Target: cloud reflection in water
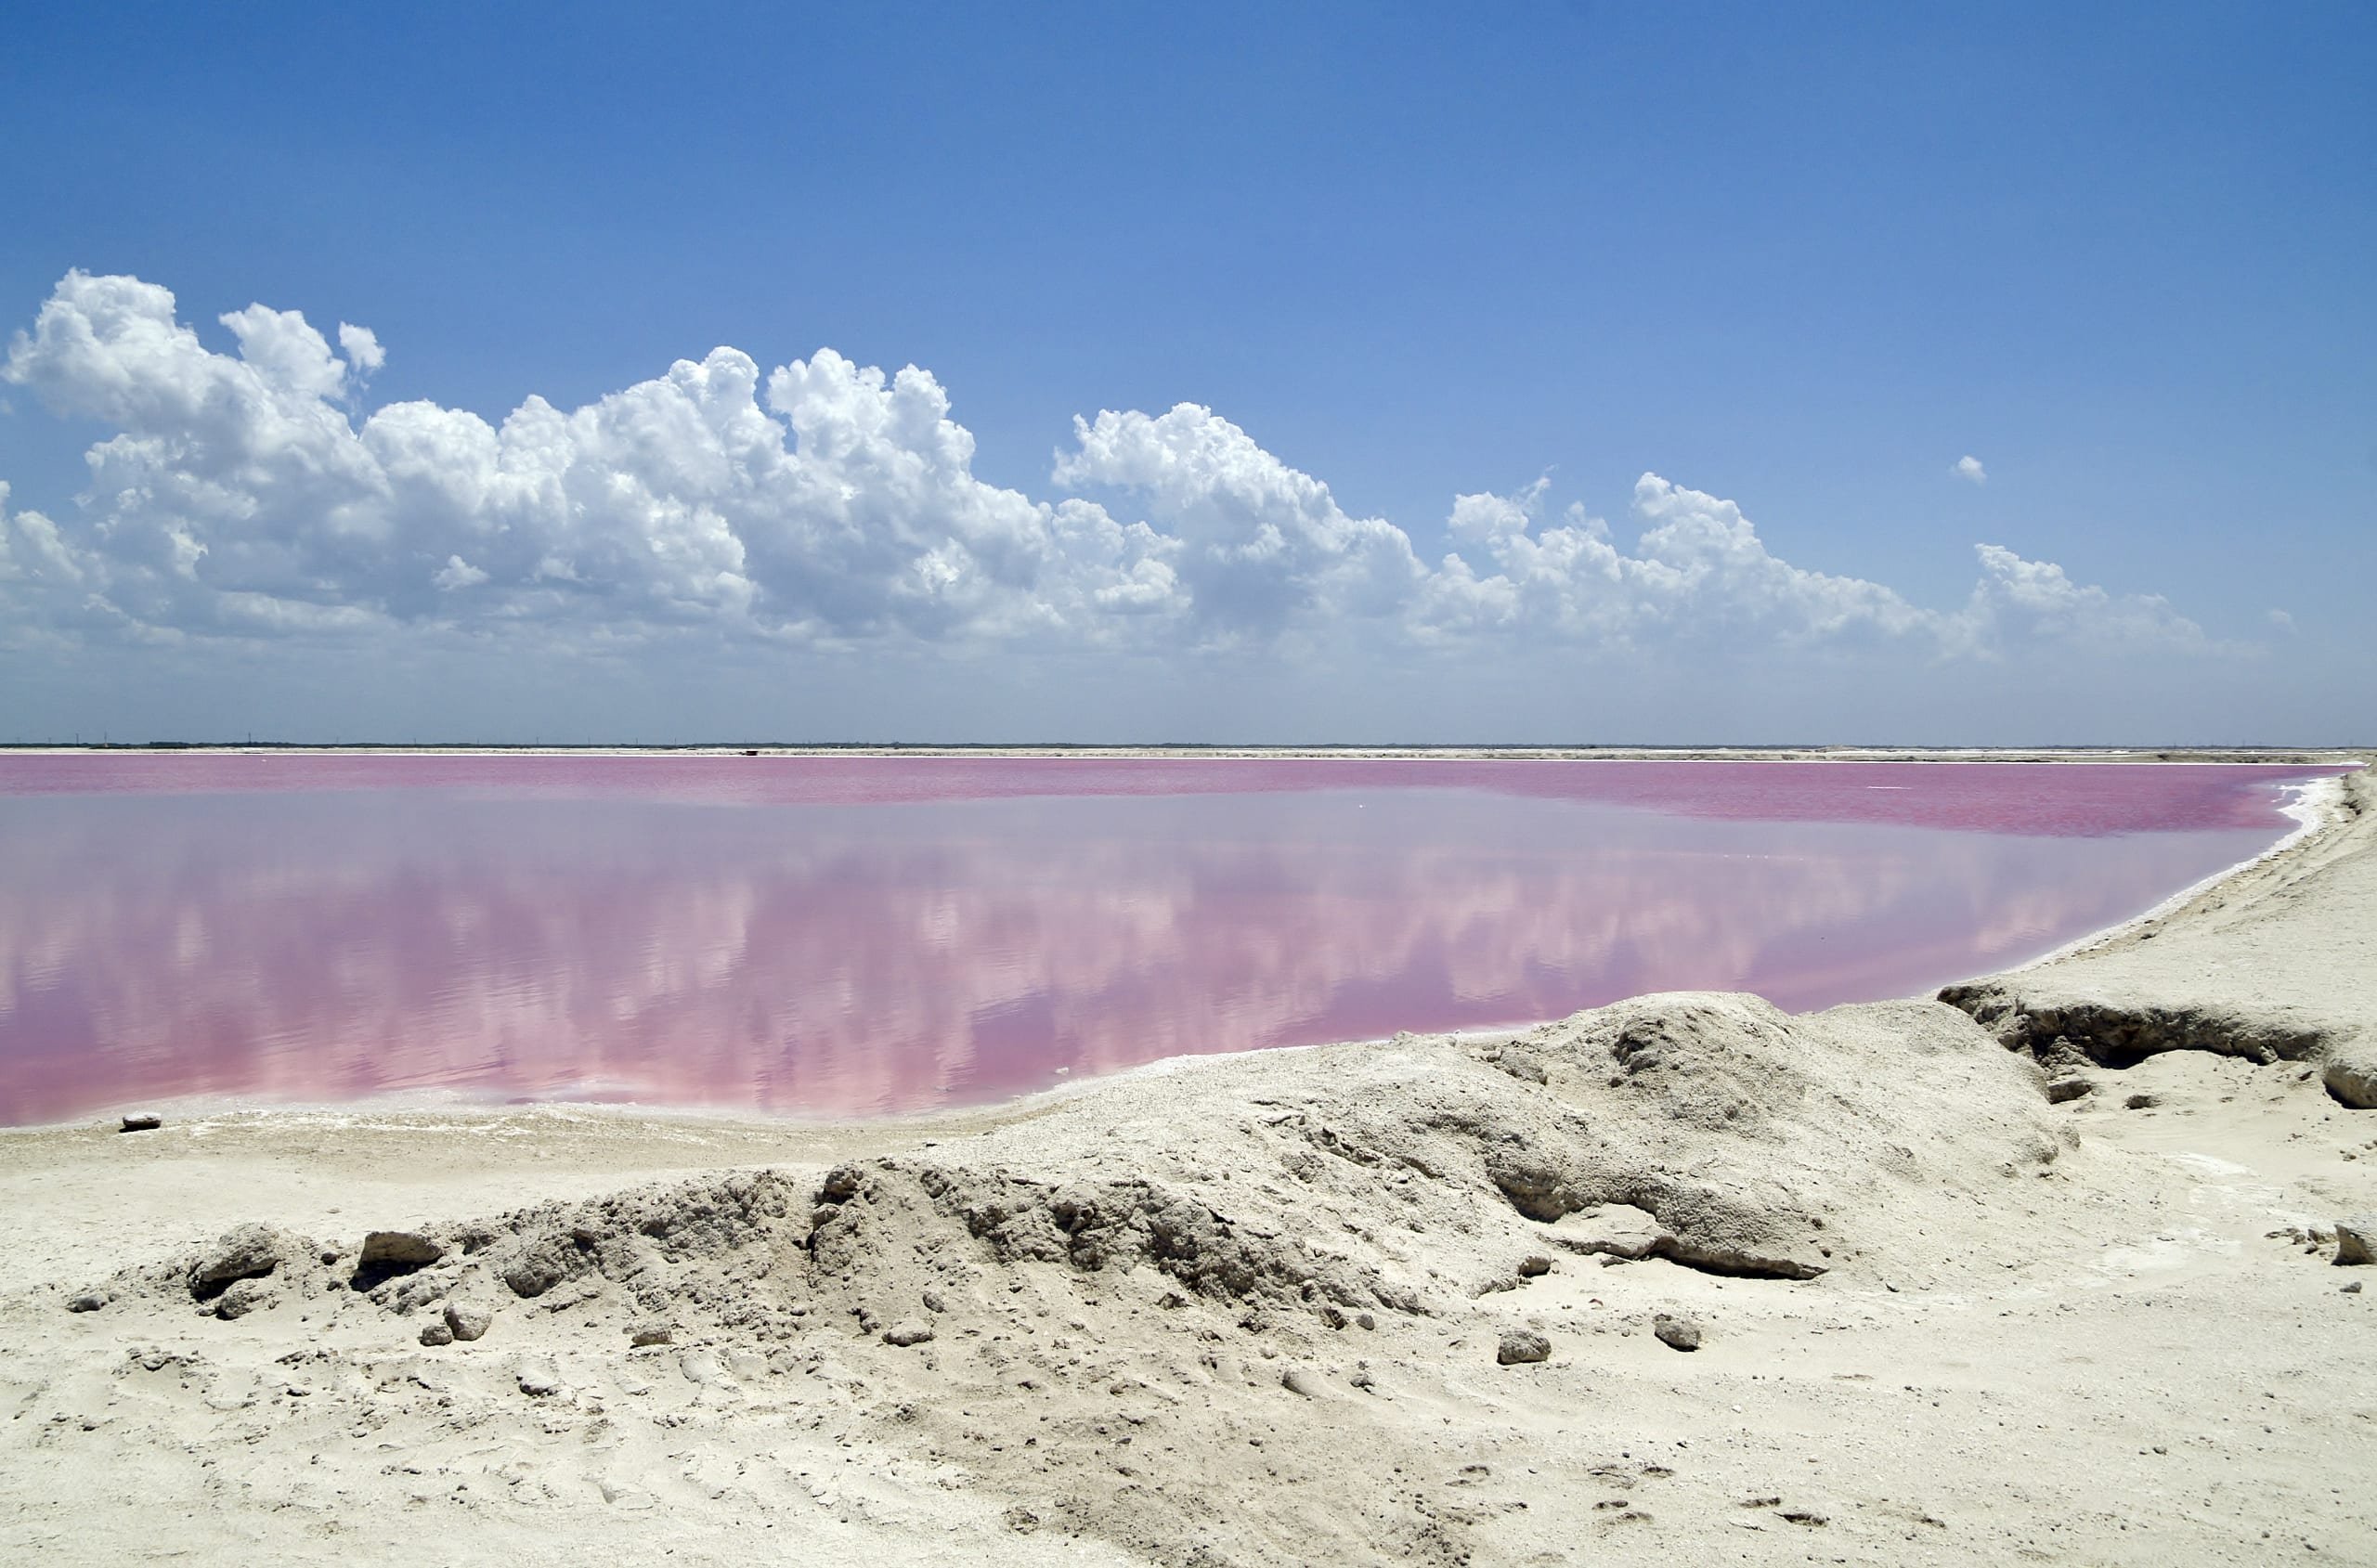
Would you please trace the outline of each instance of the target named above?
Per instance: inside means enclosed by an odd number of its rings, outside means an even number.
[[[1533,1019],[1655,989],[1753,989],[1793,1009],[1911,992],[2017,960],[2134,912],[2272,841],[2274,826],[2051,838],[1855,822],[1689,817],[1592,801],[1392,785],[1277,793],[941,798],[892,804],[706,804],[646,797],[526,797],[479,790],[13,796],[0,808],[0,1121],[48,1121],[129,1100],[206,1095],[318,1101],[432,1089],[490,1096],[611,1098],[836,1115],[988,1101],[1167,1056]]]

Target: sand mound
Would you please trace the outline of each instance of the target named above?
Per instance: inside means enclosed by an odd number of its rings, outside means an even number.
[[[1599,1212],[1623,1207],[1658,1227],[1650,1253],[1720,1274],[1805,1280],[1899,1239],[1908,1205],[1987,1190],[2054,1160],[2070,1139],[2048,1118],[2036,1074],[1988,1048],[1988,1038],[1952,1010],[1926,1003],[1876,1004],[1793,1018],[1751,996],[1678,994],[1637,999],[1485,1045],[1419,1040],[1275,1055],[1119,1084],[1047,1117],[917,1154],[846,1163],[813,1184],[777,1171],[738,1173],[369,1237],[352,1251],[253,1223],[194,1251],[126,1270],[100,1293],[188,1298],[228,1318],[284,1295],[313,1301],[344,1290],[399,1316],[461,1298],[535,1302],[565,1286],[606,1293],[621,1310],[695,1315],[725,1329],[762,1328],[775,1307],[884,1316],[865,1300],[1048,1263],[1081,1276],[1149,1270],[1206,1302],[1306,1314],[1336,1328],[1350,1309],[1432,1315],[1466,1291],[1448,1262],[1500,1278],[1510,1260],[1546,1244],[1585,1253],[1628,1251],[1601,1238]]]
[[[625,1402],[663,1430],[736,1411],[889,1447],[912,1477],[995,1505],[1007,1537],[1046,1528],[1163,1562],[1466,1561],[1473,1521],[1407,1484],[1421,1454],[1398,1401],[1424,1395],[1411,1356],[1441,1345],[1465,1376],[1512,1375],[1575,1349],[1575,1326],[1547,1319],[1538,1302],[1552,1274],[1646,1257],[1795,1290],[1883,1259],[1897,1280],[1947,1277],[1995,1255],[1971,1225],[2065,1149],[2033,1069],[1950,1007],[1907,1002],[1793,1018],[1747,996],[1648,997],[1483,1044],[1412,1039],[1219,1062],[1107,1085],[1025,1123],[825,1172],[742,1172],[337,1241],[250,1225],[200,1249],[138,1264],[74,1297],[87,1312],[145,1318],[175,1347],[142,1346],[110,1373],[127,1392],[167,1371],[223,1417],[174,1413],[194,1456],[265,1441],[248,1429],[260,1398],[302,1407],[308,1429],[362,1435],[329,1446],[346,1503],[401,1507],[423,1458],[501,1434],[528,1473],[568,1455],[580,1461],[555,1496],[651,1490],[630,1463],[582,1463],[615,1436]],[[1968,1232],[1950,1250],[1920,1235],[1949,1206]],[[1997,1252],[2034,1247],[2036,1234],[2007,1226]]]

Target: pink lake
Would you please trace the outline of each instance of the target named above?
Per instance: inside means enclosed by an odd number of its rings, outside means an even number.
[[[427,1093],[479,1100],[613,1100],[833,1117],[992,1102],[1169,1056],[1529,1022],[1651,990],[1752,990],[1792,1010],[1915,993],[2019,962],[2130,915],[2279,840],[2289,790],[2335,769],[2269,766],[611,756],[165,755],[0,755],[0,1124],[45,1123],[143,1101],[327,1102]]]

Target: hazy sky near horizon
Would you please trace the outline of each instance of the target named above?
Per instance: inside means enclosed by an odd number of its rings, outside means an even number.
[[[2377,736],[2366,635],[2377,560],[2377,12],[2363,6],[1330,6],[576,7],[561,17],[433,5],[354,21],[314,6],[11,8],[0,28],[0,738],[1483,741],[2366,742]]]

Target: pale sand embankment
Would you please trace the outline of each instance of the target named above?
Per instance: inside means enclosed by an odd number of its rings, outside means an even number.
[[[2320,832],[2141,927],[1962,995],[1991,1025],[1929,1000],[1787,1017],[1739,997],[1649,997],[1497,1041],[1414,1040],[1193,1062],[1016,1110],[843,1130],[572,1110],[177,1116],[158,1133],[51,1130],[1,1135],[0,1556],[11,1561],[935,1562],[2200,1562],[2377,1561],[2376,1302],[2317,1228],[2377,1208],[2377,1116],[2332,1098],[2321,1071],[2371,1041],[2377,790],[2355,775]],[[368,1229],[416,1230],[439,1260],[376,1282],[357,1253]],[[1697,1322],[1696,1352],[1654,1336],[1661,1313]],[[1498,1345],[1532,1332],[1549,1358],[1500,1366]],[[431,1345],[449,1302],[475,1341]],[[275,1228],[227,1250],[215,1238],[248,1222]]]

